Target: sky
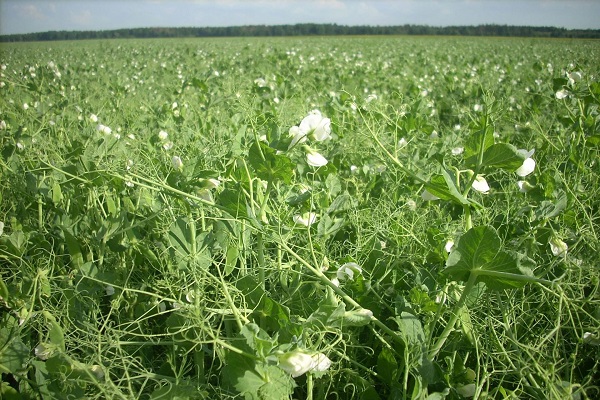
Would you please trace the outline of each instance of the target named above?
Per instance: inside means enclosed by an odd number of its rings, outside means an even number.
[[[397,25],[410,24],[438,26],[496,24],[563,27],[570,29],[600,29],[600,0],[270,0],[0,0],[0,35],[51,31],[104,30],[144,27],[189,27],[292,24],[301,23],[336,23],[340,25]]]

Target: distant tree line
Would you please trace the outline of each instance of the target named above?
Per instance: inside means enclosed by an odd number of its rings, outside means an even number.
[[[128,38],[172,38],[205,37],[293,36],[344,35],[435,35],[458,36],[493,36],[518,37],[573,38],[600,38],[600,30],[586,29],[569,29],[553,27],[516,26],[504,25],[453,26],[443,27],[437,27],[421,25],[377,26],[349,26],[333,24],[317,24],[307,23],[291,25],[256,25],[221,27],[187,27],[167,28],[155,27],[94,31],[52,31],[36,33],[5,35],[0,36],[0,42],[46,41],[67,40]]]

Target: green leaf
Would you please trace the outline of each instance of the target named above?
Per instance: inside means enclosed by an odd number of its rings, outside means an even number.
[[[29,357],[29,349],[17,334],[18,334],[17,323],[14,317],[7,317],[6,326],[0,329],[0,372],[5,373],[10,373],[14,374],[21,370]]]
[[[478,156],[480,151],[480,148],[483,142],[483,152],[489,148],[494,145],[493,129],[487,129],[482,129],[475,132],[466,139],[465,146],[465,153],[464,151],[465,163],[468,165],[476,165]]]
[[[251,276],[245,276],[237,281],[235,285],[244,294],[249,307],[253,309],[256,316],[261,317],[265,317],[266,321],[267,327],[276,331],[289,323],[290,319],[290,313],[288,308],[282,305],[271,298],[267,294]]]
[[[522,165],[525,158],[518,150],[516,147],[510,144],[502,143],[495,144],[488,148],[484,153],[482,163],[483,166],[501,168],[511,172],[515,171]]]
[[[422,325],[419,319],[414,315],[410,313],[406,312],[402,312],[400,316],[396,317],[396,321],[399,327],[402,336],[405,340],[407,344],[415,346],[420,348],[424,345],[425,341],[425,336]]]
[[[180,400],[203,399],[208,398],[208,393],[205,391],[199,391],[197,387],[179,382],[176,384],[166,381],[164,386],[156,388],[150,395],[150,400]]]
[[[470,229],[459,239],[458,243],[447,259],[446,266],[443,273],[457,280],[467,281],[471,274],[477,274],[477,282],[484,282],[490,289],[497,290],[505,288],[512,288],[521,286],[531,279],[523,275],[516,258],[501,249],[502,245],[500,238],[494,228],[490,226],[481,226]]]
[[[79,242],[76,237],[72,234],[67,229],[63,227],[63,232],[65,237],[65,241],[67,245],[67,248],[71,257],[71,261],[74,267],[78,269],[84,264],[84,261],[81,249],[79,245]]]
[[[244,196],[243,192],[239,186],[236,188],[226,189],[221,192],[218,197],[217,203],[222,207],[230,214],[235,218],[241,218],[248,219],[247,205]]]
[[[18,391],[5,382],[0,382],[0,399],[11,400],[19,400],[22,398]]]
[[[232,387],[240,393],[244,394],[246,399],[261,400],[280,400],[289,399],[296,385],[291,377],[280,368],[274,365],[266,365],[241,354],[232,351],[228,351],[225,358],[226,365],[222,371],[222,378],[225,385]]]
[[[379,353],[377,361],[377,372],[380,378],[387,384],[391,387],[398,379],[399,373],[398,368],[398,364],[391,350],[386,347],[382,347],[382,351]]]
[[[364,326],[369,324],[372,320],[373,315],[371,311],[366,309],[357,309],[359,310],[346,311],[343,315],[343,326]]]
[[[290,159],[284,154],[277,154],[275,150],[264,143],[259,141],[255,141],[249,151],[249,163],[254,169],[258,177],[269,182],[280,180],[287,184],[291,184],[291,180],[294,173],[294,165]]]
[[[425,186],[427,191],[443,200],[449,200],[459,204],[470,204],[468,200],[459,192],[454,182],[451,178],[451,175],[436,175],[432,176],[429,182]]]
[[[237,244],[233,243],[230,243],[227,248],[226,253],[225,270],[224,272],[225,276],[229,275],[234,269],[237,264],[238,259],[239,255],[239,250]]]

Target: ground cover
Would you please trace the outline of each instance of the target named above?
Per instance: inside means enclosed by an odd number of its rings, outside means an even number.
[[[595,41],[430,37],[317,37],[86,41],[2,45],[0,88],[0,364],[2,397],[33,398],[462,399],[597,399],[600,338],[599,255],[600,45]]]

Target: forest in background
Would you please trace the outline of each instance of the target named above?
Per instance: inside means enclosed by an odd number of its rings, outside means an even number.
[[[92,31],[55,31],[21,34],[4,35],[0,36],[0,42],[50,41],[64,40],[135,38],[177,38],[200,37],[237,37],[270,36],[357,35],[433,35],[456,36],[486,36],[519,37],[574,38],[581,38],[594,39],[600,38],[600,30],[588,29],[570,29],[554,27],[542,27],[498,25],[458,26],[438,27],[423,25],[376,26],[350,26],[334,24],[313,24],[308,23],[289,25],[256,25],[221,27],[153,27],[125,29]]]

